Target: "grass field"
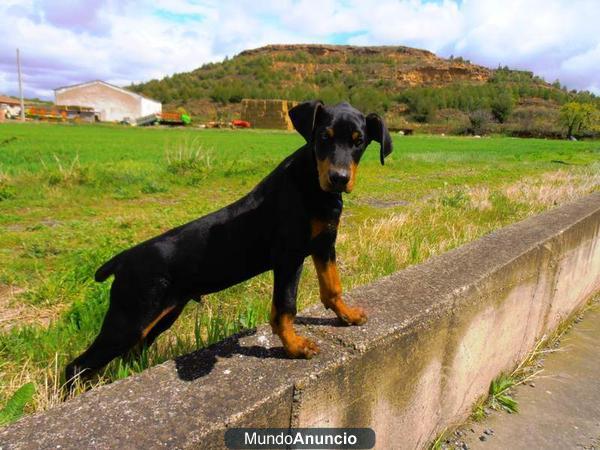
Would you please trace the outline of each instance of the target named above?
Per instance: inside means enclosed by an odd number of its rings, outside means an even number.
[[[33,381],[36,392],[26,411],[40,411],[60,401],[63,366],[90,343],[98,330],[107,305],[109,282],[98,284],[91,279],[96,268],[117,251],[223,206],[247,192],[285,157],[303,143],[296,133],[261,131],[142,129],[102,126],[31,124],[0,124],[0,408],[21,385]],[[600,142],[574,142],[493,138],[415,137],[395,137],[395,150],[384,167],[379,166],[376,143],[367,152],[358,172],[356,191],[345,197],[345,208],[338,243],[339,265],[346,290],[460,245],[510,223],[591,192],[600,186]],[[114,361],[94,383],[115,380],[177,355],[220,340],[227,335],[266,320],[271,296],[271,274],[264,274],[248,282],[206,298],[202,305],[190,304],[176,325],[136,362]],[[299,307],[318,301],[318,283],[308,263],[300,285]]]

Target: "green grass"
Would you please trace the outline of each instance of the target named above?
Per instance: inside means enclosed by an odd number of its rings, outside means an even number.
[[[29,382],[20,387],[12,396],[4,407],[4,408],[0,410],[0,426],[7,424],[20,418],[23,414],[25,406],[31,401],[35,393],[35,383]]]
[[[490,384],[487,397],[479,401],[475,404],[471,415],[471,419],[478,422],[484,420],[487,416],[486,409],[488,408],[499,411],[504,411],[508,413],[518,413],[518,402],[511,396],[511,389],[522,381],[517,377],[515,373],[509,374],[502,373],[495,378]]]
[[[34,399],[25,411],[42,410],[60,401],[63,366],[89,344],[97,332],[107,307],[109,283],[95,284],[91,278],[97,267],[116,252],[168,229],[222,207],[246,193],[290,153],[302,144],[301,136],[288,132],[173,129],[140,129],[111,126],[12,124],[0,124],[0,170],[0,285],[23,290],[7,306],[23,308],[17,325],[0,332],[0,405],[4,405],[18,388],[29,381],[36,385]],[[378,149],[372,144],[359,168],[355,191],[345,197],[345,210],[337,246],[341,275],[346,290],[455,247],[518,220],[598,189],[600,174],[600,143],[490,138],[483,139],[417,136],[394,138],[395,150],[383,169],[378,163]],[[272,277],[269,272],[237,286],[207,297],[202,305],[191,302],[177,324],[135,362],[114,361],[95,382],[105,382],[123,377],[180,354],[210,344],[230,334],[266,321],[270,305]],[[318,285],[308,261],[300,285],[299,308],[318,301]],[[40,316],[51,318],[50,324],[40,324]]]

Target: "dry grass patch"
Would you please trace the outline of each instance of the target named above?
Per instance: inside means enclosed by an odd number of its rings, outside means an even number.
[[[511,200],[519,202],[545,206],[545,207],[557,205],[576,200],[586,194],[596,190],[600,187],[600,167],[597,163],[587,168],[575,171],[560,170],[543,174],[541,177],[533,178],[526,178],[506,187],[503,191],[506,196]]]
[[[476,209],[483,211],[492,209],[492,204],[490,200],[490,191],[489,187],[485,186],[478,186],[471,188],[468,192],[468,196],[470,200],[471,205]]]
[[[16,326],[27,325],[32,325],[47,326],[53,319],[57,318],[60,313],[64,308],[57,305],[50,307],[40,307],[37,305],[23,304],[19,301],[18,296],[26,291],[25,289],[13,286],[0,285],[0,332],[6,332]]]

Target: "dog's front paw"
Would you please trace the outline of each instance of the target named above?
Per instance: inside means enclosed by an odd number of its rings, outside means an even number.
[[[344,311],[339,314],[339,318],[345,323],[349,325],[362,325],[367,322],[368,318],[363,308],[359,307],[346,307]]]
[[[310,359],[319,353],[319,349],[316,343],[309,339],[305,338],[301,336],[295,336],[292,340],[284,344],[285,350],[289,357],[296,358],[301,358]]]

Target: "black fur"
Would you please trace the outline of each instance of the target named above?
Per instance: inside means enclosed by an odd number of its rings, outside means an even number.
[[[148,345],[174,322],[188,301],[229,287],[269,270],[274,270],[274,289],[273,300],[277,314],[296,313],[296,297],[298,282],[305,257],[311,253],[323,259],[335,259],[335,230],[311,239],[310,221],[315,219],[337,223],[342,211],[342,197],[337,188],[327,192],[319,184],[317,159],[327,158],[336,166],[358,163],[367,145],[373,140],[380,142],[381,162],[391,151],[391,140],[383,121],[376,115],[366,116],[346,103],[327,107],[318,101],[302,103],[289,112],[295,128],[305,137],[307,143],[287,158],[249,193],[231,205],[160,235],[122,252],[100,267],[95,275],[96,281],[104,281],[111,275],[115,276],[112,286],[110,305],[98,337],[86,351],[67,366],[66,378],[69,385],[77,374],[93,372],[141,343]],[[141,333],[167,308],[172,308],[151,330],[144,340]],[[358,146],[351,138],[352,131],[360,132],[361,138]],[[322,134],[328,127],[336,131],[333,139]]]

